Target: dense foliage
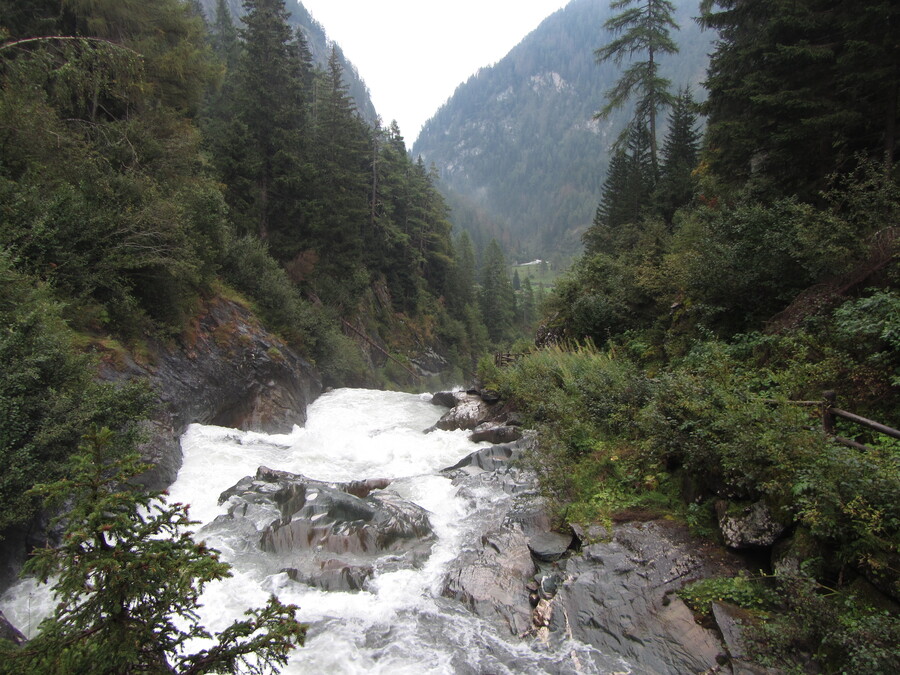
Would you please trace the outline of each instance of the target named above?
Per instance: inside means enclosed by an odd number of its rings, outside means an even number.
[[[195,1],[0,0],[0,353],[5,367],[0,380],[0,533],[32,526],[40,503],[31,487],[40,482],[68,492],[69,532],[59,547],[44,551],[31,566],[44,578],[59,572],[56,589],[63,602],[38,636],[7,665],[16,672],[194,672],[258,670],[283,663],[286,647],[301,635],[288,610],[272,603],[220,635],[220,643],[199,654],[185,654],[185,641],[201,634],[193,609],[204,583],[227,574],[225,566],[182,535],[188,520],[183,508],[120,485],[106,450],[126,453],[139,441],[136,431],[153,398],[142,386],[98,384],[92,353],[146,355],[148,345],[183,346],[199,310],[215,295],[224,294],[250,306],[266,324],[318,367],[327,384],[411,384],[412,370],[389,371],[365,352],[371,344],[401,360],[432,347],[450,359],[459,378],[488,346],[476,260],[470,242],[453,242],[447,206],[435,187],[434,171],[409,157],[400,129],[374,120],[366,97],[361,115],[336,44],[322,68],[306,40],[324,38],[319,31],[295,30],[283,0],[245,0],[240,22],[233,17],[234,2],[206,3],[207,17]],[[80,438],[91,428],[113,428],[113,435],[96,436],[79,452]],[[509,281],[505,267],[489,278]]]
[[[611,162],[594,222],[584,236],[585,252],[548,300],[542,334],[551,344],[503,370],[482,369],[482,376],[516,400],[526,417],[542,431],[542,446],[532,459],[562,518],[587,521],[672,514],[707,536],[717,536],[717,517],[751,504],[764,504],[786,531],[761,579],[716,580],[684,591],[684,596],[700,604],[713,593],[765,613],[756,638],[756,656],[786,669],[806,668],[801,654],[810,654],[826,672],[894,672],[900,659],[896,646],[900,592],[900,458],[897,441],[851,423],[839,423],[837,435],[858,443],[848,448],[821,427],[823,391],[836,390],[839,406],[898,429],[900,421],[897,215],[900,193],[896,169],[898,105],[896,41],[884,38],[896,12],[877,0],[853,5],[812,0],[792,3],[721,1],[703,3],[702,24],[719,32],[707,79],[706,101],[698,108],[684,90],[674,102],[656,173],[646,124],[632,129]],[[708,114],[708,133],[700,140],[698,111]]]
[[[593,51],[614,38],[602,25],[619,11],[610,10],[609,0],[574,0],[549,17],[496,64],[479,70],[457,90],[424,126],[412,149],[437,165],[443,187],[453,208],[453,226],[467,230],[478,249],[485,250],[491,238],[496,238],[510,257],[522,261],[539,258],[566,262],[580,250],[579,237],[591,223],[605,172],[614,153],[610,148],[633,116],[633,105],[612,111],[608,118],[599,121],[593,117],[605,105],[604,93],[611,89],[633,62],[646,62],[646,55],[596,66]],[[681,29],[671,31],[680,53],[659,60],[659,77],[673,82],[673,95],[683,86],[697,90],[707,64],[711,34],[702,32],[692,17],[697,15],[697,0],[677,0],[672,17]]]
[[[55,577],[54,593],[59,602],[53,614],[42,622],[39,635],[20,648],[1,647],[0,673],[50,674],[87,673],[122,675],[129,673],[177,673],[185,675],[220,672],[272,672],[286,663],[289,650],[303,641],[306,629],[294,619],[295,607],[271,598],[266,606],[246,612],[250,618],[234,623],[213,638],[200,624],[197,612],[200,594],[209,582],[230,576],[229,566],[219,561],[217,552],[191,540],[186,528],[193,524],[184,504],[168,504],[163,496],[128,483],[147,468],[108,428],[91,432],[72,459],[68,478],[33,489],[53,505],[69,500],[73,506],[65,517],[67,525],[59,547],[39,549],[26,567],[43,582]],[[193,652],[200,639],[210,640],[208,647]]]

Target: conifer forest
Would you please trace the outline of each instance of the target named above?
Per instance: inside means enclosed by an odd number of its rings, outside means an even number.
[[[722,547],[721,520],[745,508],[762,508],[779,525],[780,541],[751,550],[758,574],[700,580],[677,591],[702,623],[710,621],[710,601],[727,601],[748,611],[747,658],[772,673],[895,673],[900,665],[900,65],[900,6],[891,0],[572,0],[571,7],[602,4],[603,22],[579,27],[591,44],[578,48],[579,78],[607,81],[597,99],[578,102],[583,133],[599,139],[602,173],[593,175],[572,137],[547,150],[549,133],[518,133],[514,143],[480,122],[476,165],[502,183],[489,207],[450,165],[463,166],[441,134],[501,105],[484,83],[516,87],[516,69],[502,63],[466,83],[426,125],[413,153],[396,122],[380,120],[337,44],[326,43],[294,0],[0,0],[0,547],[38,529],[55,535],[32,538],[25,572],[55,583],[59,604],[27,643],[0,640],[0,673],[276,673],[307,638],[293,606],[273,599],[212,636],[193,612],[203,587],[231,573],[216,551],[191,539],[187,509],[139,480],[154,460],[140,451],[161,395],[123,364],[153,370],[156,350],[199,351],[198,326],[217,302],[233,303],[316,371],[322,385],[421,392],[458,386],[494,391],[540,439],[527,459],[557,525],[612,525],[627,519],[671,521]],[[562,251],[572,264],[546,286],[510,267],[520,255],[543,259]],[[678,33],[689,28],[710,41],[702,68],[687,67]],[[502,113],[550,129],[549,112],[534,106]],[[528,221],[519,194],[547,202],[538,222]],[[542,196],[562,166],[570,166],[564,189]],[[240,351],[240,334],[214,337]],[[186,646],[200,636],[211,646],[196,652]],[[542,56],[519,50],[517,65]],[[542,95],[532,77],[527,95]]]

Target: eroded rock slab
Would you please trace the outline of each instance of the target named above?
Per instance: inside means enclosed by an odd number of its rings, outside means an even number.
[[[200,533],[229,530],[232,539],[253,540],[256,548],[271,555],[274,564],[288,572],[293,579],[329,590],[359,590],[377,568],[385,570],[419,565],[429,555],[434,538],[427,511],[385,489],[390,483],[386,480],[354,481],[350,483],[329,483],[310,479],[302,475],[260,467],[255,476],[247,476],[220,495],[220,503],[227,503],[228,512],[203,529]]]
[[[714,633],[696,623],[690,610],[671,592],[682,586],[686,580],[706,575],[705,561],[688,542],[673,535],[669,525],[651,522],[624,525],[617,528],[612,541],[587,545],[581,554],[568,559],[564,565],[564,581],[543,612],[542,620],[556,636],[573,637],[597,647],[606,654],[617,654],[647,673],[702,673],[716,667],[716,657],[723,649]]]
[[[527,539],[521,530],[510,528],[501,528],[484,534],[475,548],[465,552],[455,560],[445,579],[443,595],[459,600],[480,616],[506,626],[512,634],[521,635],[530,630],[532,625],[532,610],[529,591],[526,586],[537,570],[528,548]]]

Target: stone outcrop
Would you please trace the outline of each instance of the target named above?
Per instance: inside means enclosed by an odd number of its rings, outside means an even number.
[[[466,391],[439,392],[433,395],[431,403],[451,408],[429,431],[434,429],[451,430],[473,430],[470,439],[474,442],[488,442],[496,444],[512,443],[522,438],[521,424],[515,413],[506,409],[498,391],[471,389]]]
[[[587,545],[581,554],[570,558],[560,565],[563,579],[555,596],[542,606],[540,620],[552,638],[575,638],[599,648],[603,653],[619,655],[643,673],[653,674],[712,672],[717,666],[717,657],[723,650],[716,634],[696,623],[692,613],[673,592],[686,582],[710,574],[709,561],[698,552],[698,546],[674,526],[660,522],[626,524],[616,527],[611,541]]]
[[[429,377],[439,375],[449,370],[450,364],[444,357],[435,352],[433,348],[428,347],[422,350],[421,352],[410,357],[410,364],[418,373],[422,377]]]
[[[452,392],[454,399],[454,406],[435,424],[435,428],[448,431],[461,429],[468,430],[475,428],[491,416],[491,406],[483,400],[477,392],[460,392]]]
[[[519,528],[502,527],[484,534],[474,548],[466,551],[455,560],[446,576],[443,591],[444,596],[459,600],[481,617],[504,624],[513,635],[524,635],[532,626],[532,612],[528,583],[538,571],[529,551],[527,538]]]
[[[322,385],[314,368],[261,326],[249,310],[238,303],[220,297],[208,301],[185,336],[168,345],[150,340],[140,359],[122,353],[101,352],[100,377],[109,382],[145,378],[157,395],[158,405],[146,428],[150,440],[142,447],[143,455],[155,467],[143,480],[149,487],[162,489],[173,481],[181,464],[180,437],[189,423],[213,424],[272,433],[290,431],[294,424],[302,425],[306,418],[306,407],[321,393]]]
[[[173,482],[181,465],[180,437],[190,423],[204,423],[268,432],[289,432],[295,424],[305,424],[307,406],[321,393],[322,385],[315,369],[286,346],[282,340],[265,330],[247,308],[235,302],[220,297],[207,300],[193,324],[182,337],[165,343],[147,337],[138,355],[94,345],[100,359],[99,377],[106,382],[121,382],[137,379],[146,380],[156,395],[157,405],[144,425],[147,440],[141,447],[143,457],[153,467],[141,479],[150,489],[164,489]],[[47,532],[48,514],[40,514],[31,522],[8,530],[0,550],[0,587],[4,588],[15,580],[29,550],[46,544],[55,534]]]
[[[489,442],[495,444],[500,444],[513,442],[522,438],[522,431],[520,427],[492,422],[485,422],[476,426],[469,438],[474,442]]]
[[[260,467],[255,476],[247,476],[220,495],[220,503],[227,504],[227,512],[200,531],[200,536],[227,532],[238,535],[241,540],[255,542],[256,549],[270,555],[272,569],[283,569],[295,580],[329,590],[360,590],[376,568],[383,570],[419,565],[429,555],[434,538],[427,511],[385,489],[390,483],[386,480],[354,481],[350,483],[328,483],[307,478],[302,475]]]
[[[766,504],[762,501],[741,507],[729,504],[723,500],[716,503],[716,511],[720,530],[725,544],[735,549],[752,548],[763,548],[772,546],[785,530],[785,526],[776,519]]]
[[[716,632],[698,625],[690,609],[673,593],[687,583],[708,576],[733,574],[744,567],[738,557],[690,535],[684,527],[665,521],[622,523],[611,529],[594,526],[556,532],[537,492],[535,476],[519,462],[524,449],[534,442],[534,435],[529,435],[521,442],[479,449],[445,471],[462,490],[475,490],[482,484],[499,484],[510,497],[486,521],[493,524],[451,563],[443,585],[443,596],[459,600],[478,615],[513,634],[547,642],[558,646],[573,638],[594,647],[607,658],[622,657],[635,673],[652,674],[719,672],[718,658],[726,651]]]

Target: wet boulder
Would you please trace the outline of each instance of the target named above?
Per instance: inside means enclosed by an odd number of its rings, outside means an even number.
[[[520,462],[523,451],[532,446],[534,439],[526,436],[521,440],[511,443],[482,448],[472,452],[454,465],[442,470],[443,474],[451,478],[455,485],[478,484],[492,484],[497,485],[508,494],[529,493],[537,491],[536,475]]]
[[[456,396],[456,404],[434,425],[438,429],[449,431],[462,429],[467,430],[473,429],[490,417],[490,406],[479,395],[466,392],[459,392]]]
[[[573,535],[549,531],[535,533],[528,538],[528,545],[532,554],[538,561],[545,562],[553,562],[558,560],[564,556],[573,544]]]
[[[374,573],[374,568],[369,565],[353,565],[337,559],[328,559],[318,564],[318,569],[307,571],[295,568],[288,568],[284,570],[292,580],[327,591],[355,591],[362,590]]]
[[[716,510],[719,526],[724,542],[730,547],[738,549],[751,548],[764,548],[772,546],[785,531],[785,526],[777,520],[767,505],[762,501],[747,505],[730,505],[722,500],[716,503]]]
[[[493,422],[485,422],[477,426],[470,435],[470,440],[474,442],[487,442],[498,444],[513,442],[521,439],[523,435],[520,427]]]
[[[514,635],[523,635],[532,628],[532,608],[527,584],[535,575],[537,568],[531,556],[524,533],[518,529],[503,527],[485,533],[474,548],[464,551],[452,564],[445,578],[443,595],[460,601],[478,615],[506,628]]]
[[[706,576],[705,562],[694,543],[675,534],[671,526],[650,522],[618,526],[611,541],[591,544],[584,547],[583,552],[561,563],[563,581],[543,612],[543,620],[551,634],[563,638],[574,638],[595,646],[605,653],[619,656],[648,673],[697,673],[716,668],[722,646],[713,632],[697,624],[690,609],[672,592],[682,586],[687,579]]]
[[[481,471],[493,472],[498,471],[506,472],[516,460],[520,459],[521,453],[518,448],[512,445],[496,445],[487,448],[483,448],[472,452],[451,467],[443,469],[443,473],[451,473],[464,469],[469,473]]]
[[[228,512],[200,532],[221,532],[226,529],[244,539],[255,537],[255,546],[272,557],[272,561],[296,580],[328,590],[358,590],[377,568],[399,568],[419,565],[429,555],[434,537],[427,511],[385,489],[390,483],[386,480],[354,481],[350,483],[331,483],[310,479],[302,475],[260,467],[255,476],[248,476],[221,494],[219,502],[227,504]]]
[[[437,392],[432,395],[431,402],[434,405],[450,408],[454,407],[458,401],[458,396],[465,394],[465,392],[455,391],[440,391],[442,392]]]

